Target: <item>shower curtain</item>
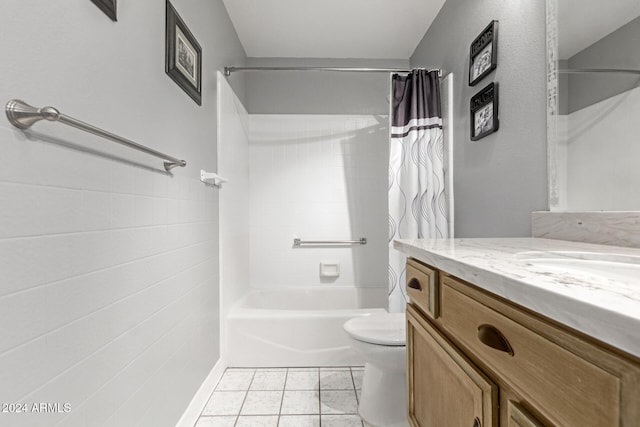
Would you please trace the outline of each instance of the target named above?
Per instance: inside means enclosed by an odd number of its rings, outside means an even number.
[[[393,239],[434,238],[448,238],[448,207],[445,191],[444,168],[444,151],[439,79],[437,71],[414,70],[408,75],[403,77],[395,73],[392,77],[391,92],[389,182],[389,312],[404,312],[407,300],[405,288],[405,256],[393,248]]]

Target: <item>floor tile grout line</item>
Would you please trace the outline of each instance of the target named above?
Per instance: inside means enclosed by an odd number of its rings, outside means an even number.
[[[282,395],[280,403],[280,405],[278,413],[278,417],[276,426],[279,426],[282,413],[282,408],[284,401],[284,393],[286,388],[286,384],[288,376],[289,368],[287,368],[285,372],[285,379],[282,388]]]
[[[248,394],[251,384],[252,383],[256,373],[257,369],[253,369],[253,373],[250,381],[246,391],[245,390],[245,395],[243,401],[241,405],[235,421],[234,423],[234,427],[237,426],[242,410],[247,399]],[[228,369],[229,368],[225,369],[225,375]]]
[[[317,372],[318,378],[318,401],[319,427],[322,427],[322,395],[321,374],[321,370],[319,367]]]
[[[355,380],[352,367],[349,369],[353,386],[355,395],[356,397],[356,402],[359,407],[359,399],[357,391],[357,386],[356,388]]]

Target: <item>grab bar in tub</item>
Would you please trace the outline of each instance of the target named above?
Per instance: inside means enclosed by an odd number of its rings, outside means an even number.
[[[367,238],[362,238],[355,240],[336,240],[314,241],[310,241],[308,240],[304,241],[299,238],[294,238],[293,243],[293,247],[308,246],[321,246],[344,245],[367,245]]]

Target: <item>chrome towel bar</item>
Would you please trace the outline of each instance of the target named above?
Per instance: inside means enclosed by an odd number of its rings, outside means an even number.
[[[174,167],[178,166],[183,167],[187,165],[186,161],[175,158],[109,132],[103,130],[63,114],[53,107],[36,108],[18,99],[12,99],[6,105],[5,112],[10,123],[19,128],[24,130],[29,128],[35,123],[43,119],[62,123],[90,133],[145,153],[165,160],[164,165],[165,170],[169,171]]]
[[[355,240],[337,240],[315,241],[304,241],[299,238],[294,238],[293,243],[293,247],[308,246],[321,246],[344,245],[367,245],[367,238],[362,238]]]

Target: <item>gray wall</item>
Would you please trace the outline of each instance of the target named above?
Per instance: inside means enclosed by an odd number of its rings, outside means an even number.
[[[176,0],[172,1],[203,48],[203,106],[197,106],[165,73],[165,1],[119,1],[119,22],[113,23],[89,0],[44,1],[30,0],[2,0],[0,7],[3,35],[0,39],[0,101],[19,97],[36,106],[54,105],[67,114],[188,161],[187,168],[175,168],[173,176],[163,173],[161,161],[60,124],[41,122],[25,133],[0,120],[0,145],[4,161],[0,177],[0,402],[50,403],[69,404],[71,413],[0,414],[0,425],[23,426],[174,426],[207,374],[218,360],[220,351],[218,303],[218,192],[199,183],[199,169],[216,169],[216,70],[230,63],[243,64],[245,55],[221,0]],[[236,90],[244,97],[244,76],[231,77]]]
[[[246,72],[247,80],[247,111],[252,114],[388,114],[389,106],[387,100],[389,93],[389,73],[344,73],[328,72],[260,71],[258,72]],[[407,68],[410,61],[399,59],[380,60],[352,59],[311,59],[289,58],[248,58],[247,64],[253,66],[279,66],[314,67],[318,66],[341,67],[364,67],[379,68],[396,67]]]
[[[567,67],[574,69],[589,68],[640,69],[640,16],[568,59]],[[596,74],[568,74],[568,103],[569,113],[576,111],[611,97],[627,91],[638,86],[640,80],[637,75],[627,74]]]
[[[448,0],[412,56],[411,66],[441,66],[446,74],[455,73],[454,110],[455,141],[454,146],[455,233],[457,237],[483,237],[530,236],[531,211],[547,209],[545,77],[545,1],[475,0]],[[474,143],[470,139],[469,99],[491,81],[499,82],[499,106],[500,130]],[[471,42],[493,19],[499,20],[498,68],[474,87],[468,86],[469,48]]]

